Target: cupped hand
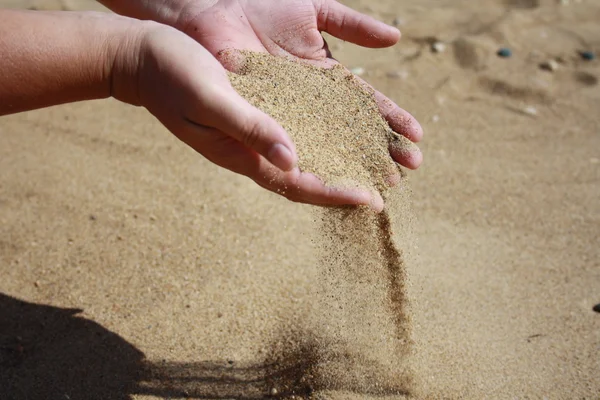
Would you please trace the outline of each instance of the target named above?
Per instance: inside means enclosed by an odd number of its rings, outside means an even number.
[[[113,94],[123,101],[144,106],[176,136],[215,164],[251,178],[261,186],[294,201],[319,205],[369,205],[379,212],[383,207],[383,202],[378,195],[356,190],[340,190],[327,187],[314,175],[301,172],[296,165],[297,157],[294,145],[285,131],[276,121],[241,98],[231,86],[225,69],[213,55],[190,37],[172,28],[160,24],[146,23],[146,27],[136,41],[130,39],[117,58],[113,81]],[[136,42],[137,51],[132,51],[131,45]]]
[[[377,48],[392,46],[400,39],[400,32],[394,28],[332,0],[188,0],[178,13],[175,26],[189,35],[218,57],[223,51],[231,49],[265,52],[281,56],[291,56],[327,67],[337,63],[333,58],[321,34],[322,30],[341,39],[366,47]],[[381,112],[393,130],[414,142],[420,141],[423,134],[421,126],[412,116],[381,93],[373,89]],[[390,152],[395,161],[408,168],[415,169],[421,164],[422,154],[416,145],[408,147],[391,145]],[[228,69],[235,69],[235,65],[224,64]]]

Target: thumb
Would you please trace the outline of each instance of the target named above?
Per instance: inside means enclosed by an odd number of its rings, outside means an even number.
[[[235,139],[263,156],[275,166],[284,171],[289,171],[297,165],[297,156],[294,144],[284,129],[271,117],[251,105],[232,88],[225,89],[221,87],[212,92],[210,101],[205,103],[209,105],[210,125]]]
[[[361,46],[373,48],[389,47],[397,43],[400,38],[400,34],[399,30],[384,23],[341,4],[335,0],[322,0],[317,2],[318,6],[317,10],[318,14],[318,28],[340,39],[354,43]]]

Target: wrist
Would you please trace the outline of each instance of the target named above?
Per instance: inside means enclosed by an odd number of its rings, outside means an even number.
[[[115,30],[107,41],[106,59],[108,64],[109,72],[106,76],[107,80],[106,84],[109,89],[109,96],[126,103],[138,106],[142,104],[139,94],[139,82],[140,70],[143,65],[144,41],[149,31],[156,28],[158,24],[152,22],[142,21],[120,17],[116,17],[128,21],[119,30]]]

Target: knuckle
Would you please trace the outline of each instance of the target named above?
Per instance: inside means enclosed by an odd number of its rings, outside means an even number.
[[[263,135],[263,129],[262,124],[260,120],[255,118],[249,118],[245,125],[243,129],[243,144],[253,149],[258,143]]]

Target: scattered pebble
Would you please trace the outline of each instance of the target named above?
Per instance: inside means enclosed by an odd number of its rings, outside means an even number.
[[[351,73],[355,75],[360,76],[364,75],[365,71],[365,69],[361,67],[355,67],[350,70]]]
[[[94,221],[98,220],[96,219],[98,218],[94,215],[89,215],[89,220]]]
[[[600,303],[598,304],[597,304],[593,307],[593,311],[598,312],[596,313],[600,313]]]
[[[433,52],[437,53],[441,53],[445,51],[446,47],[446,45],[442,42],[437,41],[433,43],[431,47]]]
[[[552,72],[556,71],[559,67],[559,65],[557,61],[555,60],[549,60],[544,62],[539,66],[543,69]]]
[[[594,60],[595,58],[595,54],[591,51],[582,51],[580,54],[583,59],[589,61]]]
[[[432,122],[437,123],[440,119],[439,115],[433,115],[432,118]]]
[[[508,58],[512,56],[512,53],[511,49],[507,48],[500,48],[497,53],[498,56],[504,58]]]
[[[528,106],[523,109],[523,110],[526,114],[530,115],[535,116],[539,113],[538,112],[536,108],[532,106]]]
[[[397,17],[392,21],[392,25],[396,27],[404,25],[404,21],[401,18]]]
[[[273,387],[270,391],[271,396],[277,396],[279,392],[278,391],[277,389]]]

